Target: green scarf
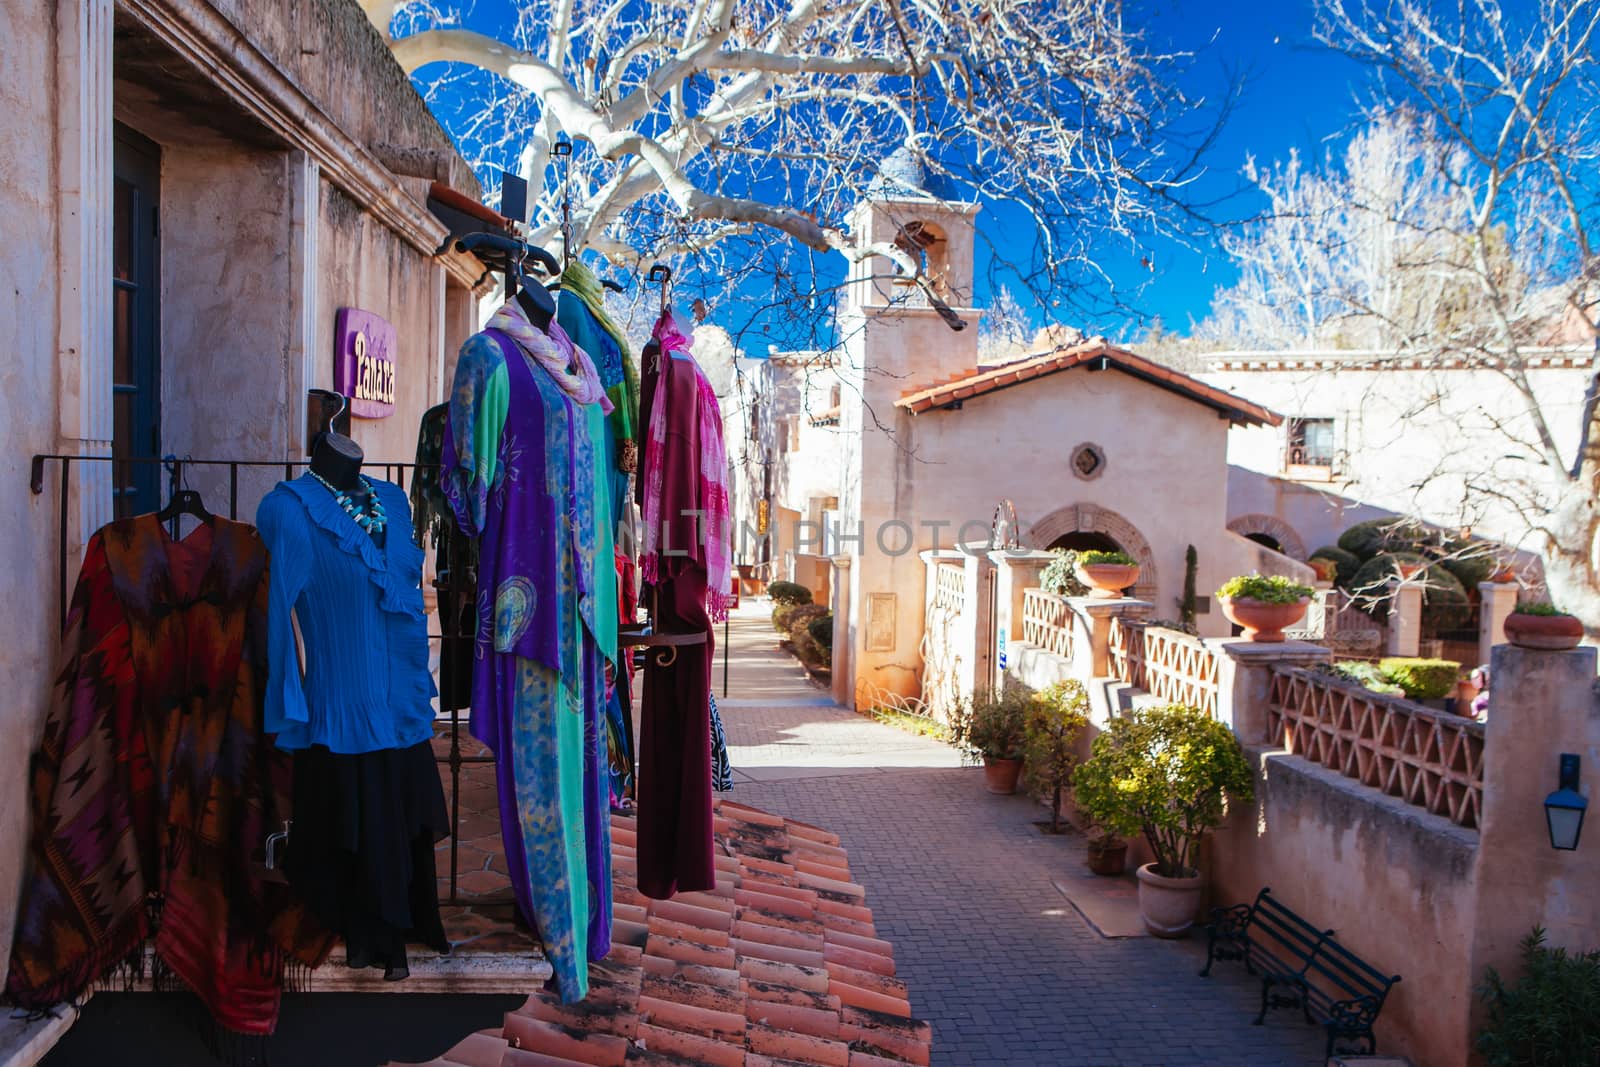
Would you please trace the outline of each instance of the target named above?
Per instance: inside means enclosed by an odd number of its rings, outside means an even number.
[[[575,259],[567,264],[561,277],[562,290],[581,300],[598,324],[617,343],[623,367],[623,381],[606,391],[615,409],[609,418],[614,438],[619,441],[632,440],[638,415],[639,377],[636,363],[623,331],[608,314],[604,304],[604,290],[597,275],[584,264]]]

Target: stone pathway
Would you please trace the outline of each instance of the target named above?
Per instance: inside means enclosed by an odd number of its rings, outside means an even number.
[[[934,1067],[1188,1065],[1321,1065],[1322,1033],[1281,1011],[1263,1027],[1250,1026],[1260,989],[1235,965],[1222,965],[1208,981],[1196,976],[1204,961],[1204,941],[1106,940],[1094,931],[1051,883],[1083,861],[1081,839],[1044,837],[1031,824],[1043,811],[1027,798],[989,796],[977,768],[963,768],[953,749],[838,708],[777,645],[763,600],[735,612],[731,625],[730,695],[721,697],[721,648],[714,676],[737,782],[730,798],[838,833],[876,916],[879,935],[894,943],[899,976],[909,984],[913,1013],[934,1023]]]

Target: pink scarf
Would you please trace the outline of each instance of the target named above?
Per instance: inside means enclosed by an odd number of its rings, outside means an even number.
[[[581,347],[576,346],[556,322],[552,320],[548,333],[534,326],[516,300],[512,299],[500,307],[487,323],[487,328],[499,330],[512,338],[524,352],[540,365],[566,394],[579,404],[600,404],[603,412],[608,415],[614,410],[590,357]]]
[[[668,311],[658,321],[652,334],[660,347],[659,359],[670,360],[676,351],[684,354],[695,371],[698,403],[698,435],[700,443],[698,486],[698,507],[703,516],[708,612],[713,622],[725,619],[732,602],[731,590],[730,497],[720,409],[714,391],[689,352],[689,343]],[[644,457],[643,528],[640,561],[641,574],[646,581],[658,581],[663,518],[664,488],[663,465],[667,431],[666,406],[657,386],[657,400],[652,406]]]

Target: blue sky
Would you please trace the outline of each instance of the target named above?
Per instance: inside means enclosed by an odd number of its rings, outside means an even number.
[[[1285,158],[1292,148],[1317,159],[1347,134],[1366,73],[1313,43],[1313,0],[1130,0],[1128,22],[1140,26],[1153,50],[1171,49],[1195,54],[1182,86],[1187,93],[1218,97],[1231,76],[1245,81],[1232,117],[1209,157],[1209,171],[1194,189],[1200,199],[1209,199],[1240,190],[1240,170],[1251,155],[1266,162]],[[1118,301],[1135,309],[1133,314],[1104,321],[1082,321],[1079,311],[1032,308],[1038,322],[1059,318],[1088,330],[1123,337],[1137,335],[1156,316],[1169,331],[1184,332],[1207,313],[1215,290],[1234,281],[1234,273],[1211,235],[1192,248],[1174,240],[1154,239],[1135,247],[1113,242],[1095,250],[1096,259],[1112,276]],[[988,240],[1003,245],[1031,242],[1031,234],[1012,229],[1027,225],[1017,213],[987,209],[978,222]],[[511,5],[482,2],[469,6],[467,25],[504,37]],[[448,129],[473,108],[475,77],[435,102]],[[1246,192],[1211,210],[1237,220],[1258,209],[1258,201]],[[764,351],[767,339],[795,344],[757,324],[739,339],[748,352]],[[980,241],[978,304],[989,303],[987,250]],[[791,267],[804,276],[808,257],[798,248]],[[794,316],[793,307],[769,314]],[[749,323],[745,321],[725,324],[737,330]],[[744,306],[761,301],[758,292]]]

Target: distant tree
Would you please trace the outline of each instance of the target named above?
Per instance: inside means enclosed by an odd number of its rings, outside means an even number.
[[[1376,349],[1374,359],[1481,368],[1499,374],[1516,411],[1493,422],[1507,445],[1503,459],[1466,478],[1466,510],[1488,501],[1517,516],[1529,545],[1544,554],[1547,582],[1556,601],[1582,618],[1591,638],[1600,638],[1600,362],[1593,363],[1577,425],[1559,436],[1529,377],[1539,350],[1557,341],[1591,340],[1600,206],[1592,181],[1600,155],[1600,0],[1479,0],[1463,5],[1425,0],[1319,0],[1316,34],[1325,44],[1373,69],[1375,93],[1363,129],[1339,160],[1312,174],[1295,156],[1280,166],[1247,170],[1268,198],[1268,211],[1225,244],[1243,270],[1238,286],[1221,294],[1203,332],[1217,342],[1283,348],[1310,346]],[[1578,442],[1563,450],[1557,437]]]
[[[986,363],[1017,356],[1029,350],[1029,342],[1034,331],[1030,316],[1008,286],[1002,285],[994,293],[989,306],[985,311],[979,327],[979,358]]]

